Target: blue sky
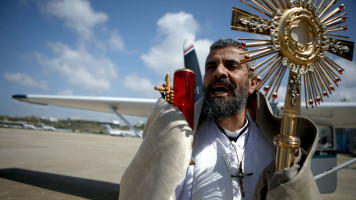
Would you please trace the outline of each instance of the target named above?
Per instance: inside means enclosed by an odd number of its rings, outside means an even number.
[[[96,119],[103,121],[109,121],[117,118],[114,115],[49,106],[32,105],[16,101],[10,97],[14,94],[48,94],[122,97],[159,98],[158,92],[152,89],[154,85],[161,85],[166,73],[172,73],[183,66],[183,41],[190,38],[195,44],[199,61],[202,68],[210,45],[214,41],[220,38],[255,37],[250,34],[245,34],[230,30],[231,10],[234,5],[255,13],[251,8],[244,6],[240,1],[220,0],[207,0],[203,1],[191,0],[168,1],[158,0],[147,1],[137,0],[126,1],[114,0],[47,0],[6,0],[0,2],[0,87],[1,91],[0,102],[0,115],[19,116],[33,116],[67,118]],[[354,78],[356,74],[356,64],[328,55],[346,70],[336,91],[327,101],[339,101],[343,96],[351,101],[356,101],[356,82]],[[337,2],[337,5],[345,2],[348,20],[348,31],[340,34],[350,36],[353,42],[356,28],[350,25],[351,19],[356,19],[353,11],[356,7],[355,1],[345,0]]]

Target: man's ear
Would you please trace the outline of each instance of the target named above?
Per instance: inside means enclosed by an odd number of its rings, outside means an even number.
[[[256,76],[255,76],[249,79],[249,81],[250,85],[249,83],[249,89],[248,93],[251,94],[254,92],[257,86]]]

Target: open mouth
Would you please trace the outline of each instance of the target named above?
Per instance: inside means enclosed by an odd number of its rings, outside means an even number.
[[[223,83],[217,83],[213,85],[212,88],[212,93],[215,94],[221,94],[229,92],[230,89],[229,89],[228,85],[227,85]]]

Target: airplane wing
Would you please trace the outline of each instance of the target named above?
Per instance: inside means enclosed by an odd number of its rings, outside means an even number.
[[[118,113],[121,115],[131,115],[136,116],[147,117],[152,107],[157,100],[157,99],[124,98],[106,97],[73,96],[49,95],[41,95],[29,94],[25,95],[19,94],[21,95],[13,95],[12,97],[17,100],[26,102],[39,104],[46,105],[52,105],[88,110],[104,112],[113,112]],[[196,100],[202,96],[203,92],[203,87],[201,74],[194,46],[192,42],[186,39],[183,46],[185,67],[194,71],[196,76],[196,87],[195,92]]]
[[[302,109],[301,114],[302,116],[311,119],[314,123],[322,122],[326,122],[332,124],[337,128],[356,128],[356,102],[324,102],[314,108],[310,108],[306,109],[305,104],[300,105]],[[279,103],[278,105],[279,115],[283,109],[283,103]]]
[[[105,112],[113,112],[112,107],[119,113],[125,115],[132,115],[136,116],[147,117],[150,111],[157,99],[150,99],[128,98],[102,97],[76,96],[47,95],[41,95],[30,94],[26,95],[13,95],[12,97],[17,100],[32,103],[46,105],[53,105],[80,109],[96,111]]]
[[[147,117],[152,107],[157,99],[119,98],[111,97],[99,97],[77,96],[42,95],[30,95],[13,95],[13,98],[18,100],[27,102],[47,105],[50,104],[59,106],[75,108],[87,110],[106,112],[113,112],[125,115],[130,115]],[[315,108],[305,109],[305,105],[302,104],[302,116],[306,117],[315,122],[327,122],[332,124],[337,128],[356,128],[356,103],[350,102],[325,102]],[[196,100],[203,96],[203,89],[202,78],[194,46],[192,42],[186,39],[183,46],[184,54],[184,66],[194,71],[196,75],[196,85],[195,92]],[[278,114],[281,114],[283,109],[283,103],[277,104]]]

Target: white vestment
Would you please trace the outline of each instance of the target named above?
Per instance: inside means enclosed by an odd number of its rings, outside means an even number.
[[[148,199],[153,200],[159,199],[166,200],[176,199],[176,188],[182,178],[185,174],[194,178],[194,184],[191,177],[184,181],[183,190],[191,191],[192,199],[232,199],[234,193],[240,194],[238,182],[236,186],[231,178],[231,173],[225,160],[221,154],[230,150],[225,139],[216,136],[209,137],[217,131],[205,131],[210,134],[203,134],[205,119],[199,119],[203,100],[198,101],[195,107],[194,125],[197,138],[193,146],[193,131],[189,126],[182,113],[162,99],[158,99],[147,121],[144,131],[144,138],[140,147],[132,161],[123,174],[120,184],[120,200]],[[273,115],[266,99],[260,92],[256,91],[249,97],[247,107],[251,132],[255,132],[255,144],[247,142],[247,151],[245,156],[243,172],[251,172],[254,174],[244,178],[245,199],[252,199],[252,194],[254,190],[254,199],[260,200],[265,199],[270,200],[281,199],[285,200],[306,199],[320,199],[319,191],[310,169],[310,162],[317,145],[317,128],[310,120],[303,118],[298,118],[297,125],[297,135],[302,141],[301,146],[298,150],[298,156],[290,168],[275,172],[274,165],[269,165],[261,174],[261,170],[268,164],[274,162],[274,158],[271,152],[273,148],[273,137],[278,134],[281,121],[279,117]],[[189,166],[192,156],[196,164]],[[184,195],[188,192],[178,193]],[[205,149],[204,144],[209,144]],[[256,131],[252,131],[255,126]],[[189,185],[193,188],[189,190]]]
[[[256,184],[261,173],[266,166],[269,165],[274,158],[274,147],[264,137],[248,112],[247,113],[248,120],[250,123],[249,128],[240,136],[236,142],[229,140],[219,129],[213,121],[206,121],[197,132],[195,142],[193,149],[193,159],[196,165],[190,165],[188,169],[185,177],[176,190],[176,199],[192,199],[252,199]],[[245,197],[242,198],[239,179],[230,176],[238,172],[240,158],[243,158],[243,173],[253,173],[253,175],[244,177],[243,182]]]

